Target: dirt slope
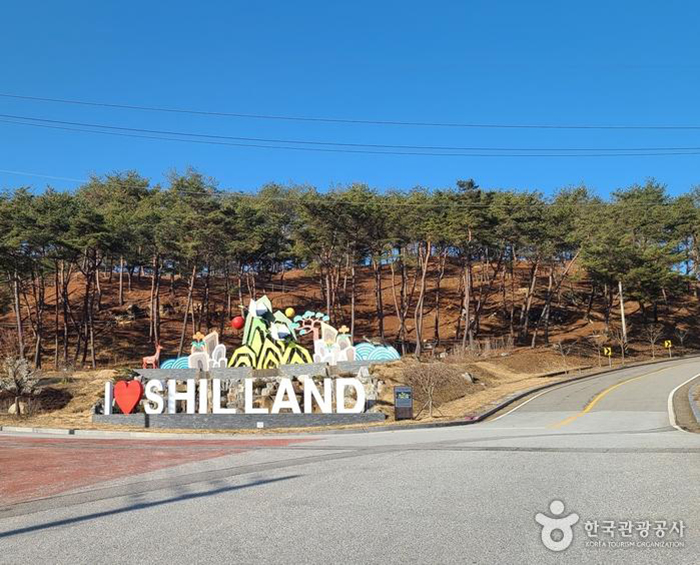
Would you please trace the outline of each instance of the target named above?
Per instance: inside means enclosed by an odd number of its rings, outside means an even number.
[[[125,291],[125,305],[118,305],[118,276],[101,273],[102,298],[95,322],[97,362],[99,367],[108,367],[139,364],[141,356],[153,353],[153,345],[148,341],[150,282],[148,274],[132,277],[131,289]],[[603,304],[595,300],[590,316],[586,316],[589,285],[579,272],[566,281],[553,303],[550,344],[564,343],[565,354],[596,354],[593,337],[604,333]],[[294,307],[298,312],[325,309],[317,279],[311,274],[298,270],[257,281],[257,295],[268,294],[276,308]],[[176,278],[172,285],[168,278],[161,282],[161,342],[164,347],[161,360],[177,355],[187,290],[186,281]],[[441,343],[428,353],[436,355],[455,346],[454,336],[460,311],[459,269],[452,264],[441,283],[440,331]],[[509,327],[500,280],[484,304],[479,339],[481,348],[496,349],[504,347],[509,339]],[[369,268],[360,268],[358,274],[356,341],[378,336],[373,276]],[[693,328],[699,311],[698,300],[689,295],[660,309],[660,320],[665,326],[661,339],[672,338],[679,345],[674,333],[676,327]],[[54,306],[56,297],[52,288],[47,288],[44,321],[43,357],[45,366],[53,367],[55,336]],[[395,343],[398,326],[390,273],[385,269],[383,280],[384,322],[387,341]],[[220,329],[225,308],[224,281],[212,277],[209,329]],[[436,313],[435,304],[436,273],[429,273],[425,304],[424,339],[434,342]],[[629,300],[626,307],[631,333],[637,340],[632,349],[648,351],[649,344],[645,343],[639,305]],[[513,292],[516,302],[516,318],[526,291],[527,265],[523,263],[517,271],[514,285],[507,281],[506,306]],[[195,313],[198,319],[194,329],[206,332],[208,328],[202,312],[204,297],[203,281],[198,279],[194,294]],[[74,317],[80,320],[84,281],[75,276],[70,288],[70,299]],[[8,309],[0,318],[5,343],[16,341],[14,314]],[[547,280],[541,279],[538,283],[531,317],[533,321],[539,316]],[[223,340],[230,348],[239,344],[241,334],[229,327],[228,320],[224,320]],[[22,308],[28,349],[32,350],[34,341],[27,306],[29,299]],[[407,324],[409,341],[415,340],[413,314],[410,309]],[[76,335],[71,335],[69,350],[69,365],[73,365]],[[686,341],[686,347],[699,345],[692,330]],[[127,315],[128,308],[141,314],[133,321]],[[186,331],[186,347],[192,333],[191,320]],[[475,275],[476,295],[479,291],[480,277],[477,269]],[[343,319],[348,323],[350,316],[349,306],[345,306]],[[234,289],[233,307],[235,315],[239,300]],[[244,287],[242,300],[247,304],[248,294]],[[613,317],[620,315],[615,307]],[[59,333],[63,324],[59,319]]]

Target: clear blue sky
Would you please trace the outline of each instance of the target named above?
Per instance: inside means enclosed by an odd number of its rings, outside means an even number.
[[[129,104],[191,108],[216,111],[412,121],[577,124],[700,124],[700,41],[697,30],[700,8],[695,2],[560,2],[485,1],[221,2],[92,2],[6,2],[0,27],[0,92]],[[168,169],[191,166],[218,179],[222,188],[253,189],[268,181],[310,183],[324,190],[333,184],[363,181],[382,189],[451,186],[456,179],[473,177],[482,187],[552,190],[583,182],[603,194],[654,175],[676,194],[700,182],[700,156],[562,158],[441,157],[340,154],[212,146],[86,134],[0,123],[0,169],[82,179],[92,172],[135,169],[158,183]],[[0,113],[141,128],[188,131],[222,135],[363,143],[511,147],[700,147],[700,131],[628,131],[494,130],[325,124],[163,114],[0,98]],[[20,185],[74,187],[74,182],[0,173],[0,188]]]

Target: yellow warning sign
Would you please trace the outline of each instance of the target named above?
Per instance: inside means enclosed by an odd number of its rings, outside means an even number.
[[[604,347],[603,349],[604,355],[609,356],[609,358],[612,354],[612,348],[610,347]]]
[[[670,340],[664,340],[664,347],[668,349],[672,347],[672,341]]]

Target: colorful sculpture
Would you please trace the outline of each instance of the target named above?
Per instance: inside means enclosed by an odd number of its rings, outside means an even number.
[[[286,315],[279,311],[272,312],[272,305],[268,297],[264,296],[259,299],[250,301],[246,318],[242,346],[233,351],[228,367],[252,367],[258,369],[275,368],[282,364],[303,364],[312,362],[312,357],[304,347],[297,343],[295,331],[296,326]]]
[[[314,362],[321,363],[325,362],[334,365],[341,361],[355,361],[355,355],[351,337],[348,333],[349,329],[345,326],[341,326],[341,330],[337,330],[328,324],[329,317],[321,312],[306,311],[303,315],[294,317],[294,321],[301,327],[300,334],[311,332],[314,346],[314,353],[313,358]]]
[[[161,343],[156,343],[156,351],[154,355],[150,356],[146,356],[142,358],[142,368],[145,369],[149,368],[149,366],[154,369],[159,368],[159,363],[160,353],[162,349]]]
[[[392,346],[376,345],[368,342],[354,345],[346,325],[336,329],[329,324],[329,316],[321,312],[308,311],[296,316],[293,308],[288,308],[284,311],[274,311],[271,302],[266,295],[259,299],[250,301],[245,318],[238,316],[232,320],[231,325],[236,329],[243,329],[242,345],[234,350],[230,358],[226,359],[226,346],[220,343],[217,331],[206,335],[198,333],[193,336],[190,356],[169,360],[163,363],[162,368],[198,368],[206,371],[213,368],[234,367],[249,367],[257,369],[268,369],[287,364],[328,363],[334,365],[338,363],[358,360],[387,361],[400,359],[398,353]],[[313,345],[313,354],[298,342],[297,334],[302,335],[311,334]]]

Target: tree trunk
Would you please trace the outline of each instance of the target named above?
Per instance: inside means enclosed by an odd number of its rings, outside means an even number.
[[[207,265],[207,273],[205,279],[205,285],[203,302],[202,309],[203,310],[202,315],[204,319],[207,332],[209,332],[210,324],[210,294],[211,272],[211,264],[208,260]]]
[[[195,282],[196,272],[196,266],[193,266],[188,290],[187,299],[184,318],[182,328],[180,341],[178,351],[177,357],[181,357],[182,355],[187,327],[187,322],[192,299],[192,296]]]
[[[222,309],[222,313],[220,325],[220,334],[222,337],[225,329],[226,321],[231,319],[231,296],[229,262],[225,260],[224,271],[225,295],[225,307]]]
[[[194,335],[200,329],[201,319],[201,310],[198,317],[195,315],[194,304],[194,299],[190,303],[191,329],[191,334]]]
[[[515,308],[515,276],[516,272],[515,265],[515,252],[512,248],[512,255],[510,263],[510,292],[511,298],[509,316],[509,334],[512,339],[514,336]]]
[[[402,278],[399,295],[396,291],[395,270],[395,264],[392,260],[390,264],[391,282],[391,290],[397,317],[399,322],[399,326],[396,339],[401,344],[402,354],[405,354],[405,346],[404,342],[405,330],[404,301],[405,303],[405,279],[403,276]]]
[[[596,287],[595,283],[591,283],[591,290],[588,301],[585,319],[589,322],[591,321],[591,314]]]
[[[55,338],[54,343],[54,369],[58,369],[59,347],[59,266],[58,261],[54,261],[54,288],[55,298],[54,321]]]
[[[124,257],[120,255],[119,278],[119,290],[118,301],[120,306],[124,306],[124,288],[123,283],[124,261]]]
[[[333,319],[332,320],[333,323],[335,316],[332,310],[332,297],[331,280],[331,276],[328,268],[326,268],[324,278],[325,289],[326,307],[326,314]]]
[[[454,342],[458,342],[460,340],[462,324],[464,316],[463,310],[464,298],[464,278],[462,272],[459,273],[458,280],[459,311],[456,322]]]
[[[402,354],[406,354],[406,347],[408,336],[407,319],[412,303],[412,299],[415,293],[420,270],[420,267],[416,266],[410,292],[407,291],[408,281],[408,271],[405,259],[406,248],[402,247],[398,249],[399,257],[398,261],[401,275],[398,296],[396,292],[395,272],[394,261],[390,262],[391,274],[391,284],[393,300],[399,321],[399,329],[397,335],[397,340],[400,341],[400,345]]]
[[[25,349],[20,300],[20,290],[19,286],[20,284],[18,272],[16,270],[13,277],[13,283],[14,305],[16,322],[19,358],[24,358],[25,354]]]
[[[462,338],[462,348],[465,349],[467,345],[467,339],[469,343],[469,349],[473,351],[474,341],[471,314],[472,277],[471,259],[468,255],[463,272],[465,293],[464,291],[464,300],[462,306],[462,310],[465,322],[464,332]]]
[[[152,259],[152,270],[151,283],[149,297],[149,342],[152,343],[155,341],[155,311],[154,307],[155,301],[155,284],[157,268],[157,257],[155,252]]]
[[[91,302],[90,298],[92,293],[92,283],[93,276],[91,272],[85,276],[86,282],[85,294],[83,304],[83,314],[81,322],[79,338],[78,344],[76,350],[76,361],[79,354],[81,345],[83,347],[82,352],[81,365],[84,366],[86,362],[89,342],[89,329],[90,307]]]
[[[242,265],[239,264],[238,273],[238,294],[239,306],[243,306],[243,296],[242,283],[243,285],[242,276]]]
[[[436,345],[440,345],[440,303],[441,297],[440,293],[441,289],[441,283],[444,277],[446,267],[447,253],[446,249],[441,252],[439,260],[439,266],[436,278],[435,301],[434,333],[434,338]]]
[[[95,290],[93,290],[92,296],[88,313],[88,320],[89,340],[91,359],[91,365],[94,370],[96,367],[95,346],[94,341],[94,314],[93,316],[95,297]],[[87,343],[86,345],[86,351],[87,349]]]
[[[487,256],[487,260],[483,265],[481,279],[482,283],[479,290],[479,296],[474,314],[474,332],[477,336],[480,331],[480,323],[482,310],[484,305],[490,296],[493,288],[493,284],[501,268],[505,254],[504,250],[500,255],[492,275],[489,271],[490,267],[490,262]],[[487,273],[484,278],[483,272]]]
[[[65,263],[62,263],[61,268],[61,282],[62,300],[63,322],[63,361],[64,365],[68,365],[69,334],[68,324],[69,312],[69,305],[68,286],[70,278],[70,273],[66,274]]]
[[[96,298],[95,303],[96,301],[96,309],[98,312],[101,311],[101,302],[102,294],[100,281],[99,270],[100,272],[99,265],[100,264],[96,264],[94,272],[95,280]]]
[[[356,303],[356,269],[354,255],[353,258],[351,268],[351,318],[350,333],[354,338],[355,332]]]
[[[418,359],[422,351],[422,335],[424,308],[423,308],[426,289],[426,280],[428,268],[432,250],[432,246],[431,241],[427,241],[423,249],[419,248],[419,261],[421,272],[421,276],[419,293],[414,313],[414,319],[416,335],[416,347],[415,354]]]
[[[161,271],[160,257],[157,254],[155,267],[156,273],[155,295],[154,300],[154,340],[156,344],[160,344],[160,293]]]
[[[534,329],[531,344],[531,348],[535,348],[538,332],[541,323],[546,317],[548,326],[549,312],[551,302],[553,283],[553,273],[550,271],[548,278],[548,285],[545,303],[544,307]],[[544,342],[548,343],[548,329],[545,329],[545,335]]]
[[[531,272],[530,282],[523,307],[521,311],[520,322],[520,339],[523,340],[527,338],[529,322],[529,315],[535,290],[539,266],[539,257],[533,265]]]
[[[375,295],[376,309],[379,337],[383,342],[385,338],[384,323],[384,311],[382,291],[382,278],[381,259],[379,258],[373,257],[372,261],[375,278]]]
[[[558,293],[571,268],[581,252],[577,251],[565,268],[553,289],[554,281],[554,266],[551,267],[549,275],[547,292],[544,307],[535,327],[531,347],[535,348],[537,332],[543,320],[545,324],[544,335],[544,342],[548,344],[549,338],[548,329],[551,310],[551,304],[553,296]]]
[[[43,313],[45,306],[45,282],[43,274],[40,274],[35,277],[33,282],[36,318],[36,332],[34,359],[34,367],[37,369],[41,368],[42,362],[43,319]]]

